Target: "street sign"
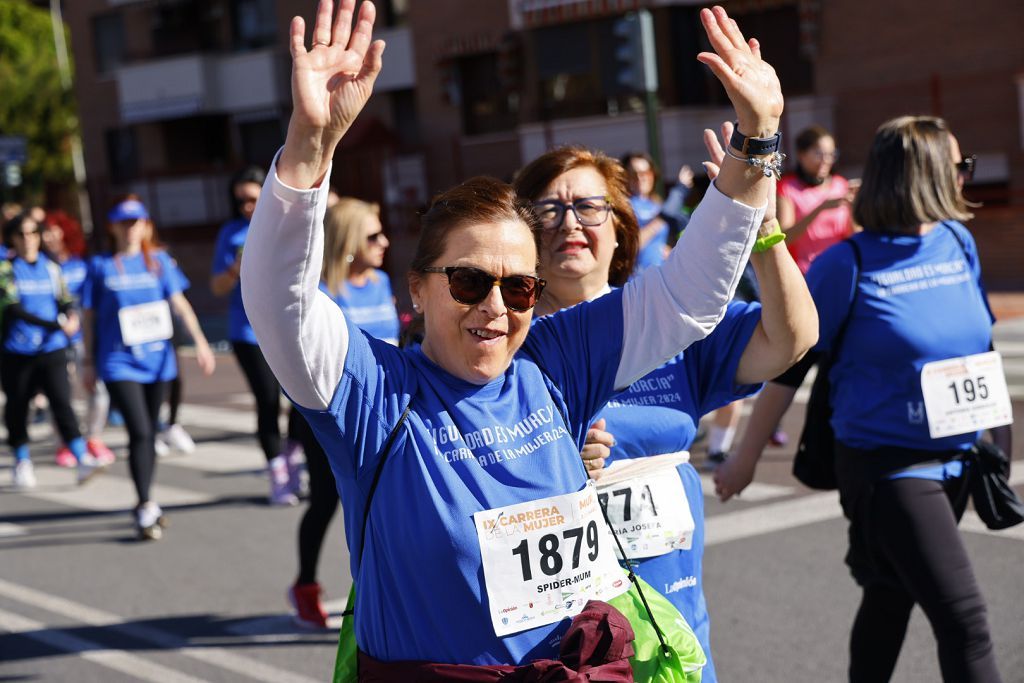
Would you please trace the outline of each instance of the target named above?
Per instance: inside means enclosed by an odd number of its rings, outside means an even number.
[[[26,162],[27,158],[27,141],[25,137],[21,136],[0,136],[0,163],[15,163],[22,164]]]

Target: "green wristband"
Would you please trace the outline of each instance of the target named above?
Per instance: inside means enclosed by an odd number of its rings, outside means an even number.
[[[770,222],[764,223],[759,231],[759,236],[755,241],[752,251],[754,253],[763,253],[781,242],[785,241],[785,236],[777,219],[772,219]]]

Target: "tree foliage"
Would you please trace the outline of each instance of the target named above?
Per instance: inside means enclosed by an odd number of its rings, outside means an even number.
[[[22,173],[24,179],[23,194],[32,199],[40,200],[45,184],[64,184],[73,182],[70,136],[77,130],[78,122],[72,93],[62,88],[49,12],[33,5],[26,0],[0,0],[0,135],[19,135],[28,138],[28,158]]]

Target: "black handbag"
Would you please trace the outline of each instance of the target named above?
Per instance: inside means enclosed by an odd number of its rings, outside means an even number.
[[[1005,452],[996,445],[986,441],[979,441],[972,448],[968,457],[970,465],[969,480],[970,493],[976,512],[989,529],[997,530],[1009,528],[1024,521],[1024,503],[1010,486],[1008,480],[1010,462]]]
[[[838,486],[835,471],[835,436],[831,425],[832,407],[830,401],[830,388],[829,373],[834,361],[837,357],[856,301],[857,283],[861,269],[861,252],[853,238],[845,240],[854,251],[854,288],[848,311],[841,324],[828,354],[823,354],[818,362],[817,373],[812,386],[806,410],[805,420],[793,462],[792,471],[795,478],[808,487],[821,490],[834,490]]]

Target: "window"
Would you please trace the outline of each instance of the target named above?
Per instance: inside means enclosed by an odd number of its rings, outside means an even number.
[[[376,3],[383,26],[392,27],[401,26],[407,23],[410,0],[383,0]]]
[[[234,45],[236,49],[254,49],[274,44],[277,28],[274,7],[274,0],[233,0],[233,13]]]
[[[420,144],[420,135],[416,104],[415,91],[411,89],[393,91],[390,95],[394,128],[403,146],[414,147]]]
[[[245,122],[238,125],[242,149],[242,156],[245,163],[259,166],[263,168],[269,168],[274,155],[283,143],[283,133],[281,121],[275,118],[266,120]]]
[[[151,31],[154,55],[159,56],[168,56],[200,51],[219,50],[223,45],[222,36],[224,9],[223,0],[212,0],[208,2],[199,2],[195,0],[173,0],[160,3],[153,8],[151,15]]]
[[[100,74],[108,73],[117,67],[123,62],[125,55],[125,42],[123,17],[119,12],[96,16],[92,20],[92,30],[96,68],[96,72]]]
[[[110,178],[113,183],[118,184],[124,183],[134,178],[138,172],[138,147],[134,128],[122,128],[106,130],[106,142],[107,160]]]
[[[166,169],[173,172],[188,172],[196,169],[226,164],[228,155],[228,138],[227,118],[223,116],[211,115],[161,122],[160,126],[163,140],[166,163]]]
[[[510,130],[515,127],[518,119],[513,104],[513,96],[501,89],[499,85],[498,60],[497,52],[462,57],[457,60],[457,66],[461,91],[463,130],[465,134],[470,135]]]

